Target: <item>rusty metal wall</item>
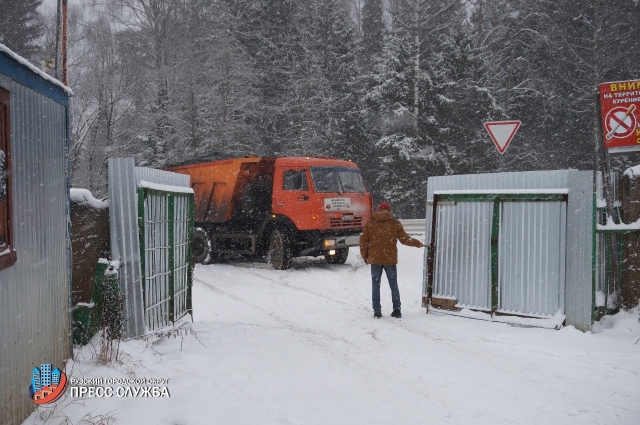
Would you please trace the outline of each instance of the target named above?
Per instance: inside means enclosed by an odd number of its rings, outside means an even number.
[[[484,190],[529,190],[568,189],[569,197],[566,209],[566,228],[564,268],[564,289],[558,289],[558,303],[566,315],[566,323],[582,330],[590,330],[593,318],[593,301],[594,297],[593,266],[594,225],[593,220],[593,171],[560,170],[556,171],[544,171],[432,177],[428,179],[427,194],[426,241],[429,241],[431,233],[432,202],[434,190],[461,190],[465,191]],[[470,265],[464,267],[464,272],[472,271],[477,274],[470,281],[460,280],[460,285],[467,285],[467,294],[474,294],[471,298],[463,296],[460,291],[455,296],[465,298],[465,305],[481,305],[484,299],[484,294],[472,288],[477,282],[480,286],[486,279],[486,274],[477,265],[478,258],[486,258],[485,250],[486,246],[473,242],[476,246],[471,255],[460,250],[457,255]],[[458,217],[467,217],[465,223],[459,223],[454,220],[451,229],[465,228],[465,232],[487,232],[482,211],[477,209],[475,219],[463,214]],[[425,250],[425,267],[423,285],[423,294],[427,294],[426,267],[427,250]],[[446,271],[452,273],[463,265],[447,263],[446,267],[455,269]],[[446,237],[441,231],[446,233],[446,229],[438,229],[438,241]],[[551,304],[547,303],[543,315],[551,315]],[[562,259],[559,258],[557,275],[562,275]],[[447,206],[438,206],[439,214],[445,214],[441,210]],[[440,295],[454,296],[445,292]],[[525,303],[523,309],[529,310]],[[539,304],[543,305],[543,301],[539,299]],[[538,231],[549,231],[541,228]],[[565,220],[561,217],[557,220]]]
[[[20,424],[34,408],[28,389],[33,368],[43,363],[50,363],[62,369],[64,360],[70,357],[70,302],[69,205],[67,153],[67,107],[14,80],[0,74],[0,86],[10,91],[13,221],[14,244],[18,259],[13,266],[0,271],[0,424],[5,425]]]

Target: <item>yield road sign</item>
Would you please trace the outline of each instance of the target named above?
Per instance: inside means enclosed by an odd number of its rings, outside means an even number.
[[[512,140],[521,124],[521,122],[517,120],[515,121],[508,121],[486,122],[484,125],[497,148],[500,154],[504,154],[504,153]]]

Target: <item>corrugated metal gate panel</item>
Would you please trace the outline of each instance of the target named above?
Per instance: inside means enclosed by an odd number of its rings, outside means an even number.
[[[559,310],[564,310],[565,259],[566,221],[566,202],[510,202],[501,204],[499,249],[499,311],[509,313],[539,316],[552,316]]]
[[[493,203],[487,202],[472,202],[438,206],[438,217],[436,253],[435,257],[434,296],[455,297],[458,301],[458,305],[479,309],[490,309],[490,298],[491,276],[490,260],[491,224]]]

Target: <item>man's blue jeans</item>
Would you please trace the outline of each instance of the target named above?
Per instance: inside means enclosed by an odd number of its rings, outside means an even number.
[[[374,312],[381,312],[380,295],[380,288],[382,272],[384,270],[391,289],[392,301],[394,310],[400,310],[401,308],[400,295],[397,282],[397,270],[396,265],[375,265],[371,264],[372,288],[372,300]]]

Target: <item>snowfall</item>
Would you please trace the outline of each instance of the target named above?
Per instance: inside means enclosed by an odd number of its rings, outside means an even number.
[[[423,250],[399,246],[399,278],[403,318],[391,318],[390,291],[383,276],[382,295],[383,319],[372,318],[370,271],[353,247],[345,266],[330,266],[319,258],[297,258],[291,271],[276,271],[261,263],[238,263],[199,265],[195,268],[193,293],[194,315],[179,322],[177,331],[121,342],[119,360],[105,367],[95,364],[97,342],[75,350],[74,359],[67,362],[66,372],[70,378],[168,378],[169,398],[111,397],[72,397],[69,390],[53,405],[38,408],[24,424],[226,424],[541,424],[637,424],[640,419],[640,327],[637,309],[608,316],[596,326],[598,332],[582,332],[570,326],[555,330],[476,320],[437,312],[426,313],[421,306]]]

